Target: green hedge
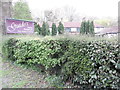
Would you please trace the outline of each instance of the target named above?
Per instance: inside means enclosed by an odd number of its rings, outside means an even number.
[[[120,61],[118,57],[120,54],[119,50],[119,46],[117,42],[116,43],[112,43],[107,41],[97,42],[87,42],[75,41],[70,44],[72,45],[69,45],[69,49],[68,52],[65,53],[63,57],[64,60],[67,60],[62,69],[62,75],[64,75],[64,79],[68,79],[68,78],[72,79],[72,82],[76,84],[84,84],[91,85],[95,88],[99,88],[106,87],[116,88],[120,87],[120,71],[119,73],[120,67]]]
[[[35,65],[41,66],[47,71],[52,71],[57,73],[59,70],[59,74],[62,78],[64,82],[70,81],[71,82],[75,85],[88,85],[94,88],[104,88],[108,87],[113,88],[120,88],[120,61],[119,57],[120,55],[119,48],[120,44],[116,43],[118,42],[100,41],[77,41],[64,39],[58,40],[50,40],[44,41],[34,40],[26,42],[23,42],[19,40],[11,39],[7,41],[3,47],[3,50],[6,55],[9,59],[13,60],[18,63],[22,64]]]
[[[14,61],[16,61],[16,58],[14,56],[15,53],[14,50],[16,47],[16,43],[20,40],[17,40],[13,38],[10,39],[3,44],[2,51],[4,55],[5,59],[9,60],[7,59]]]

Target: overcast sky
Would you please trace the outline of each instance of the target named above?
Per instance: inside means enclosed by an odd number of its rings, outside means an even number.
[[[61,8],[65,6],[69,6],[75,8],[77,12],[81,14],[82,15],[93,16],[102,18],[100,17],[117,17],[118,15],[118,4],[119,0],[24,0],[27,1],[31,11],[34,16],[35,16],[40,13],[40,12],[44,10],[49,9]],[[13,0],[15,1],[17,0]]]

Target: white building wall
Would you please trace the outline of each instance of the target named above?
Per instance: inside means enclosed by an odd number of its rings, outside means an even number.
[[[52,32],[52,28],[49,28],[50,32],[51,35]]]
[[[77,28],[71,28],[71,32],[77,32]]]
[[[97,33],[101,32],[104,28],[94,28],[95,33]]]

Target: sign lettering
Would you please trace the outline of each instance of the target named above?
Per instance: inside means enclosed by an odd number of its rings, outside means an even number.
[[[33,33],[34,31],[34,22],[28,21],[19,20],[11,19],[6,19],[6,25],[7,33]]]

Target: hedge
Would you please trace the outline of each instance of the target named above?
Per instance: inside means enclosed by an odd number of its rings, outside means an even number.
[[[23,41],[17,40],[12,38],[5,43],[3,47],[3,51],[8,59],[12,60],[15,62],[22,64],[35,65],[44,67],[43,68],[43,70],[54,73],[55,74],[59,74],[62,78],[64,82],[70,81],[72,84],[76,85],[80,86],[79,85],[83,86],[86,85],[91,87],[92,88],[107,88],[107,87],[116,89],[120,88],[120,58],[119,60],[120,53],[119,48],[120,44],[116,43],[118,42],[102,41],[77,41],[65,39],[55,40],[45,40],[47,41],[34,40],[22,42]]]

